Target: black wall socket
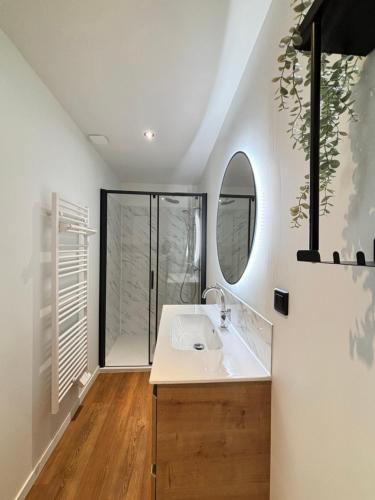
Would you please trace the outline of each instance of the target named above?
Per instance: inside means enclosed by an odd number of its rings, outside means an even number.
[[[287,316],[289,312],[289,292],[279,289],[275,289],[274,292],[274,306],[275,310],[284,315]]]

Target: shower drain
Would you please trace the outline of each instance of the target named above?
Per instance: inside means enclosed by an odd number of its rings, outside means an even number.
[[[204,350],[205,347],[204,344],[200,343],[195,343],[193,346],[195,350],[201,351],[199,350]]]

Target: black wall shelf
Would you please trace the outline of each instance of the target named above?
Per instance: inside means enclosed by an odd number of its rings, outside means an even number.
[[[296,48],[300,50],[311,51],[311,28],[312,24],[317,18],[321,18],[322,35],[321,40],[322,52],[352,55],[366,56],[372,51],[375,45],[375,31],[373,26],[375,18],[375,4],[374,0],[316,0],[311,7],[300,27],[300,32],[303,42]]]
[[[375,47],[375,30],[373,26],[375,19],[375,0],[315,0],[299,28],[302,39],[302,43],[295,49],[306,51],[311,51],[311,119],[310,142],[310,192],[309,225],[309,249],[297,251],[297,260],[303,262],[353,266],[360,266],[375,267],[375,242],[373,260],[368,262],[362,250],[357,252],[355,261],[341,261],[338,251],[333,252],[333,262],[322,261],[319,250],[320,168],[320,114],[321,88],[321,52],[360,56],[367,56]]]
[[[347,261],[341,260],[340,255],[337,251],[333,252],[333,261],[327,261],[321,260],[320,252],[316,250],[299,250],[297,253],[297,260],[303,262],[309,262],[325,264],[329,264],[349,266],[375,267],[375,239],[373,243],[374,248],[372,261],[367,261],[364,252],[360,251],[356,252],[356,261]]]

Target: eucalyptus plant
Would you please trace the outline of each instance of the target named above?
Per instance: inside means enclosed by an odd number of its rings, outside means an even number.
[[[340,55],[332,55],[322,54],[321,101],[320,162],[320,215],[329,215],[334,195],[333,183],[337,170],[340,166],[339,153],[339,143],[347,134],[342,126],[342,115],[346,116],[351,120],[357,120],[353,107],[352,89],[358,78],[360,57]],[[279,75],[272,80],[277,86],[275,99],[279,102],[278,109],[282,111],[288,110],[290,116],[289,127],[287,132],[293,142],[293,149],[297,148],[304,152],[306,162],[310,157],[310,102],[306,97],[309,93],[304,89],[310,85],[311,79],[310,53],[301,51],[295,49],[302,41],[299,31],[299,27],[312,3],[312,0],[290,0],[291,6],[295,14],[294,21],[294,26],[290,28],[288,35],[282,38],[279,45],[283,52],[278,58],[279,68]],[[308,216],[309,174],[304,176],[304,183],[300,186],[296,205],[290,208],[292,227],[299,228]]]

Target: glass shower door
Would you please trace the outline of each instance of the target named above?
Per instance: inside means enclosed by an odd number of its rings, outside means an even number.
[[[157,314],[156,325],[159,325],[163,305],[170,304],[197,304],[201,302],[201,279],[202,215],[201,196],[195,196],[159,195],[158,200],[158,216],[157,225],[158,229],[157,246],[158,251],[157,268],[157,287],[156,308]]]
[[[107,201],[107,273],[106,302],[107,306],[106,317],[106,366],[149,366],[150,338],[150,239],[151,207],[149,194],[142,195],[109,193]]]
[[[157,297],[158,283],[158,275],[157,271],[158,267],[158,220],[159,200],[159,196],[155,194],[151,194],[151,224],[150,247],[150,338],[149,349],[150,363],[153,363],[154,352],[156,344],[158,327],[157,318],[157,305],[158,301]]]
[[[133,192],[115,192],[107,191],[102,213],[106,225],[105,240],[105,254],[101,253],[101,259],[105,255],[105,287],[101,286],[101,303],[105,312],[100,331],[100,366],[117,367],[145,367],[152,363],[163,305],[170,304],[198,304],[201,300],[201,282],[205,282],[205,247],[202,243],[206,225],[202,225],[202,212],[205,212],[205,198],[201,195],[183,195]]]

